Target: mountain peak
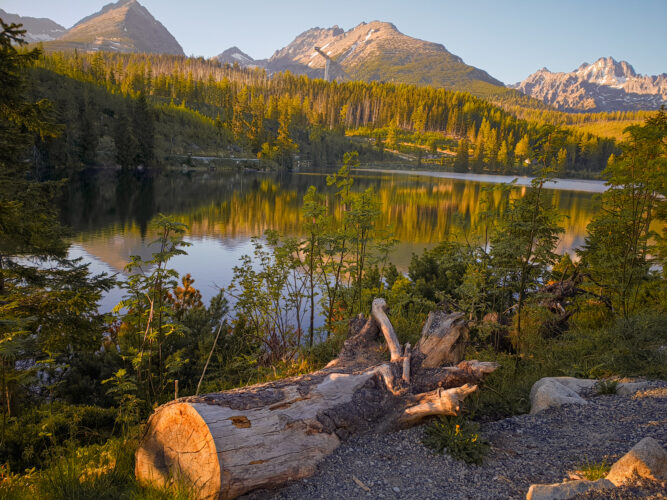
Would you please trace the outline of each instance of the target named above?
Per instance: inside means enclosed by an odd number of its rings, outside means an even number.
[[[632,66],[626,61],[618,61],[610,56],[600,58],[591,64],[584,63],[570,73],[549,73],[543,68],[514,86],[524,93],[554,106],[558,109],[573,111],[606,111],[648,109],[656,109],[667,102],[667,75],[647,76],[637,74]]]
[[[48,18],[42,18],[26,17],[15,14],[12,14],[0,9],[0,17],[5,22],[9,24],[13,23],[17,24],[21,24],[26,31],[25,38],[25,42],[32,43],[46,42],[59,38],[67,29]]]
[[[612,56],[599,58],[593,64],[580,66],[575,72],[587,81],[602,84],[609,84],[613,85],[622,83],[621,79],[633,78],[637,76],[632,66],[627,61],[616,61]]]
[[[362,22],[350,31],[353,31],[361,27],[380,28],[384,28],[391,31],[399,33],[401,32],[398,29],[393,23],[378,20],[374,20],[369,22]]]
[[[329,28],[314,27],[301,33],[287,46],[276,51],[266,62],[265,67],[270,72],[288,71],[298,74],[305,74],[314,78],[324,78],[326,60],[331,59],[329,78],[340,80],[384,81],[441,87],[459,90],[474,90],[484,93],[503,92],[503,84],[483,71],[467,65],[457,56],[448,52],[443,45],[417,39],[401,33],[393,23],[376,20],[368,22],[363,22],[346,31],[335,25]]]
[[[227,49],[213,59],[215,59],[224,64],[228,64],[232,65],[236,63],[244,67],[255,67],[262,66],[262,62],[255,60],[236,46],[234,46]]]
[[[183,49],[165,27],[151,15],[149,11],[136,0],[119,0],[118,2],[105,5],[101,10],[80,20],[57,41],[52,44],[52,49],[77,48],[85,50],[104,50],[120,52],[135,52],[164,53],[184,55]]]

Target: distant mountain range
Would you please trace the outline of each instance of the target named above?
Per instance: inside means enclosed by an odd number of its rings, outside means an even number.
[[[346,32],[338,27],[309,29],[299,35],[287,46],[276,51],[268,60],[255,60],[235,46],[216,57],[222,62],[235,63],[244,66],[265,68],[270,72],[289,71],[318,78],[324,77],[325,57],[316,51],[317,47],[332,60],[331,67],[332,77],[341,80],[380,81],[444,87],[456,90],[465,90],[480,94],[491,94],[505,91],[504,84],[484,71],[464,63],[461,58],[449,52],[443,45],[421,40],[404,35],[391,23],[375,21],[368,23],[362,23]]]
[[[237,47],[229,48],[215,58],[223,63],[262,68],[270,73],[285,71],[317,78],[323,78],[328,57],[330,79],[376,81],[426,85],[470,92],[479,96],[492,96],[509,92],[508,87],[482,70],[466,64],[461,58],[449,52],[443,45],[417,39],[403,34],[391,23],[375,21],[361,24],[347,31],[335,26],[328,28],[312,28],[298,35],[290,44],[278,50],[268,59],[256,60]],[[608,57],[586,64],[569,73],[553,73],[544,68],[510,87],[558,109],[566,111],[598,111],[656,109],[667,102],[667,74],[652,76],[637,75],[629,63]],[[0,17],[7,22],[21,23],[27,31],[26,40],[32,43],[42,42],[46,51],[71,50],[162,53],[184,55],[183,49],[171,33],[136,0],[120,0],[83,19],[68,30],[49,19],[23,17],[0,10]]]
[[[637,74],[631,65],[625,61],[618,62],[611,57],[597,59],[593,64],[585,63],[570,73],[553,73],[544,67],[524,80],[512,86],[527,95],[540,100],[560,110],[567,111],[605,111],[651,109],[657,109],[663,104],[667,104],[667,74],[648,76]]]
[[[6,23],[22,24],[26,31],[25,40],[29,43],[45,42],[57,39],[65,33],[66,28],[51,20],[46,18],[23,17],[15,14],[8,13],[0,8],[0,17]]]

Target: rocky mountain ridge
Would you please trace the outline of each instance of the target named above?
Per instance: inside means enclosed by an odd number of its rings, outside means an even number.
[[[32,19],[16,16],[32,36],[25,39],[30,43],[42,42],[45,50],[50,52],[64,50],[132,52],[162,53],[180,55],[185,55],[181,46],[166,28],[152,16],[150,12],[136,0],[119,0],[118,2],[105,5],[101,10],[84,18],[67,30],[51,20],[41,18],[39,26],[51,26],[51,31],[46,34],[42,31],[35,32],[28,21]],[[0,17],[5,18],[0,12]]]
[[[235,46],[215,57],[219,62],[254,68],[264,68],[270,73],[286,71],[315,78],[324,78],[326,58],[330,59],[330,78],[340,81],[357,80],[427,85],[469,92],[484,97],[500,95],[508,91],[504,84],[484,71],[467,64],[440,44],[417,39],[401,33],[394,24],[380,21],[364,22],[346,31],[338,26],[309,29],[300,34],[288,45],[275,51],[269,59],[257,60]],[[519,83],[507,86],[562,111],[602,111],[656,109],[667,102],[667,73],[649,77],[637,73],[629,63],[608,57],[589,64],[585,63],[571,72],[554,73],[544,67]],[[43,43],[46,51],[70,50],[162,53],[184,55],[183,49],[171,33],[136,0],[120,0],[104,6],[101,10],[82,19],[68,30],[51,20],[19,16],[0,10],[0,17],[7,22],[21,23],[27,31],[26,40],[30,43]]]
[[[57,39],[65,33],[66,28],[47,18],[42,18],[26,17],[10,13],[0,9],[0,17],[6,24],[22,24],[24,29],[26,30],[25,39],[27,43],[36,43],[49,41]]]
[[[116,3],[106,5],[98,12],[81,20],[64,34],[57,41],[79,45],[88,50],[105,50],[123,52],[138,52],[161,53],[184,55],[182,47],[165,27],[151,15],[149,11],[136,0],[121,0]]]
[[[276,51],[269,59],[255,60],[235,47],[224,52],[217,59],[226,63],[230,55],[241,65],[262,67],[271,72],[289,71],[315,78],[323,78],[326,61],[324,56],[316,51],[316,46],[332,60],[331,67],[332,78],[338,80],[382,81],[433,86],[484,93],[503,92],[504,85],[484,71],[465,64],[461,58],[449,52],[443,45],[414,38],[401,33],[391,22],[374,21],[369,23],[364,22],[347,31],[335,26],[328,28],[312,28],[300,34],[287,46]]]
[[[243,67],[247,67],[251,68],[258,67],[265,67],[265,61],[257,61],[247,54],[239,49],[239,48],[235,46],[226,50],[214,58],[219,61],[220,63],[233,65],[237,64]]]
[[[617,61],[611,57],[597,59],[593,64],[584,63],[575,70],[569,73],[561,72],[555,73],[543,68],[534,73],[521,82],[511,86],[523,93],[564,111],[605,111],[651,109],[656,109],[667,102],[667,74],[648,76],[637,74],[632,66],[627,61]]]

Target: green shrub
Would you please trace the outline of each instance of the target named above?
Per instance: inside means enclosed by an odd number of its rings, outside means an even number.
[[[611,469],[611,465],[605,459],[600,462],[594,462],[587,459],[577,466],[577,471],[581,476],[587,480],[594,481],[605,478]]]
[[[648,313],[625,320],[621,318],[596,328],[583,328],[576,323],[568,332],[554,339],[542,339],[532,344],[531,350],[520,356],[495,352],[491,349],[469,350],[465,358],[497,362],[501,367],[483,379],[479,390],[466,399],[466,407],[471,419],[495,419],[528,412],[530,408],[529,392],[533,384],[542,377],[553,376],[570,376],[582,378],[599,378],[621,376],[639,376],[662,379],[667,379],[667,360],[665,351],[659,349],[667,335],[667,315],[663,313]],[[612,383],[606,383],[600,390],[610,393],[614,388]]]
[[[456,417],[440,417],[424,428],[423,444],[441,453],[445,450],[454,458],[470,464],[480,465],[489,449],[489,444],[479,435],[479,425],[460,416]]]
[[[137,439],[111,439],[103,444],[69,449],[62,456],[54,457],[50,466],[41,471],[30,470],[22,474],[12,473],[7,465],[0,467],[0,498],[15,500],[31,500],[37,498],[41,500],[90,500],[114,500],[120,498],[135,500],[194,500],[197,496],[195,490],[187,482],[175,480],[168,485],[161,487],[139,484],[134,477],[134,455],[137,445]]]
[[[21,471],[33,467],[41,468],[50,463],[53,456],[61,455],[66,448],[81,446],[85,444],[100,444],[110,438],[114,430],[116,410],[112,408],[102,408],[94,406],[78,406],[54,403],[31,408],[16,418],[9,418],[2,430],[2,438],[0,442],[0,463],[7,463],[14,471]]]
[[[584,328],[580,326],[578,320],[570,331],[552,345],[552,356],[557,359],[557,364],[567,369],[566,375],[599,378],[618,376],[642,376],[650,378],[667,379],[667,352],[659,350],[667,335],[667,313],[647,312],[627,319],[619,318],[598,328]]]
[[[465,402],[465,409],[470,418],[477,420],[493,420],[518,414],[527,413],[530,409],[530,401],[529,394],[533,384],[542,377],[550,375],[554,373],[547,362],[542,362],[532,357],[520,356],[503,353],[496,353],[491,349],[467,352],[466,358],[487,361],[493,361],[499,364],[499,368],[491,374],[484,377],[477,391],[467,398]]]
[[[594,388],[596,392],[596,394],[601,395],[612,395],[617,393],[619,382],[616,380],[601,380],[596,383]]]

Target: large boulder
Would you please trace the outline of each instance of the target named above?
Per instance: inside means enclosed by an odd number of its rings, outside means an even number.
[[[620,383],[616,390],[616,394],[624,396],[628,396],[633,395],[637,392],[644,389],[649,386],[649,382],[635,382],[633,383]]]
[[[572,498],[573,496],[585,493],[591,490],[604,490],[614,488],[614,484],[605,478],[595,481],[580,480],[554,484],[537,484],[531,485],[526,496],[526,500],[559,500]]]
[[[530,392],[531,408],[530,413],[534,414],[552,407],[559,407],[565,404],[587,404],[587,401],[580,396],[581,392],[593,387],[597,381],[589,379],[579,379],[572,377],[549,377],[538,380],[532,387]]]
[[[626,454],[617,461],[612,467],[606,478],[617,486],[632,480],[635,473],[641,477],[652,480],[667,480],[667,453],[658,441],[650,437],[646,437],[638,443]]]

